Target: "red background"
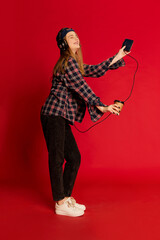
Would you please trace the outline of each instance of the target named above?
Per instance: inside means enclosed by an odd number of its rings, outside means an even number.
[[[0,123],[0,186],[1,238],[6,239],[14,238],[23,240],[34,239],[87,239],[100,240],[131,239],[159,240],[159,230],[160,196],[159,191],[160,169],[160,158],[159,137],[160,133],[159,118],[159,96],[160,84],[159,77],[160,73],[159,60],[160,47],[159,42],[159,2],[154,0],[150,2],[137,0],[133,2],[125,1],[101,1],[57,1],[45,0],[12,1],[8,0],[2,4],[0,9],[1,23],[1,36],[0,41],[1,51],[1,79],[0,110],[1,114]],[[106,121],[86,133],[82,134],[72,128],[82,156],[82,160],[77,179],[74,194],[80,202],[86,204],[87,210],[84,217],[76,219],[62,218],[53,214],[54,207],[51,192],[48,167],[48,154],[40,122],[40,109],[49,93],[51,86],[50,77],[54,66],[59,56],[59,51],[55,40],[57,33],[62,27],[72,27],[80,37],[85,64],[97,64],[112,56],[118,52],[125,38],[134,39],[131,55],[139,61],[139,67],[132,96],[124,106],[120,116],[111,115]],[[84,78],[104,104],[112,104],[115,99],[123,100],[127,98],[131,90],[133,75],[137,65],[130,57],[125,57],[126,66],[114,71],[108,71],[105,76],[97,79],[91,78]],[[75,125],[84,131],[93,124],[87,112],[84,121]],[[149,188],[147,184],[151,184]]]
[[[1,51],[1,126],[0,155],[1,162],[0,175],[2,180],[29,180],[33,181],[48,178],[48,157],[39,117],[41,107],[49,93],[51,85],[49,80],[53,68],[59,56],[59,51],[55,39],[58,31],[63,27],[73,27],[79,36],[82,46],[84,62],[90,64],[96,64],[114,55],[120,48],[124,39],[129,38],[134,40],[131,54],[139,61],[139,69],[136,76],[135,86],[131,97],[125,105],[120,116],[111,116],[105,122],[84,134],[78,133],[73,127],[73,132],[77,141],[82,157],[82,162],[79,175],[91,173],[105,171],[107,177],[112,176],[120,179],[124,177],[141,178],[159,178],[160,168],[159,128],[159,91],[160,87],[159,76],[159,39],[158,35],[159,23],[159,10],[155,1],[149,2],[136,0],[128,6],[128,1],[102,1],[97,2],[87,1],[76,2],[71,0],[70,2],[64,1],[24,1],[6,2],[6,6],[1,9],[2,22]],[[108,71],[105,76],[97,79],[91,78],[85,78],[88,83],[105,104],[112,104],[115,98],[123,100],[129,95],[132,84],[133,75],[137,65],[130,57],[125,57],[126,67],[113,71]],[[83,131],[93,124],[87,113],[82,124],[76,124]]]

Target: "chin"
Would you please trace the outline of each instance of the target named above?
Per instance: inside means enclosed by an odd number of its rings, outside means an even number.
[[[71,50],[74,52],[76,52],[80,47],[81,46],[77,47]]]

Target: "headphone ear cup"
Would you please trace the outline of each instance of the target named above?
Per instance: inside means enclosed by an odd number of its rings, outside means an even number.
[[[57,37],[58,47],[61,49],[59,50],[66,51],[64,50],[68,49],[69,46],[68,45],[67,41],[64,39],[61,40],[60,38],[58,39]]]
[[[62,49],[64,52],[67,48],[68,50],[68,46],[69,47],[67,42],[64,38],[62,41]]]
[[[58,46],[61,50],[63,46],[62,47],[62,42],[59,38],[58,41]]]

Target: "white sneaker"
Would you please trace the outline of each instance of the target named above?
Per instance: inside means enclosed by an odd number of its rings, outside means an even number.
[[[86,206],[82,204],[77,203],[75,199],[73,197],[69,197],[69,202],[70,200],[73,204],[74,205],[79,208],[83,210],[83,211],[86,210]]]
[[[81,209],[75,206],[76,205],[72,203],[74,202],[71,202],[70,198],[69,198],[65,200],[63,204],[59,205],[56,202],[55,207],[55,213],[59,215],[63,215],[75,217],[82,216],[84,214],[84,210]]]

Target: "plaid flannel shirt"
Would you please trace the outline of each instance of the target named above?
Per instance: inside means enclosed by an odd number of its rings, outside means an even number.
[[[74,58],[70,56],[68,61],[68,65],[65,70],[64,74],[57,73],[57,74],[53,79],[50,93],[46,100],[41,109],[41,114],[48,115],[54,115],[61,116],[68,120],[73,125],[75,121],[82,122],[86,109],[86,105],[90,115],[93,122],[97,121],[104,114],[95,106],[108,106],[103,104],[86,82],[83,77],[79,69],[78,64]],[[108,69],[112,70],[125,65],[124,59],[121,59],[115,63],[108,67],[110,63],[115,56],[114,56],[96,65],[90,65],[84,64],[84,70],[85,72],[84,77],[93,77],[97,78],[103,76]]]

